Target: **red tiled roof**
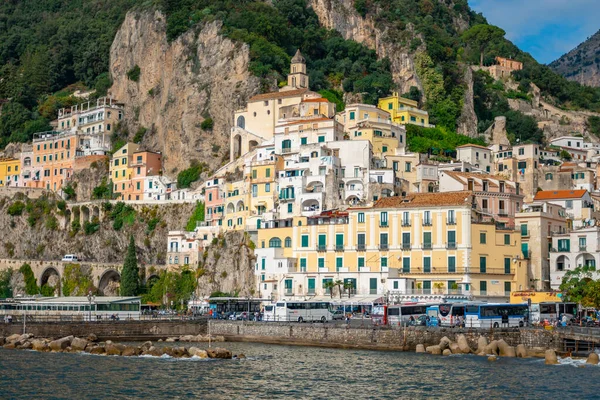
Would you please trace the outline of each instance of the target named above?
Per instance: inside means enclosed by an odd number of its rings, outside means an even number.
[[[290,97],[300,96],[308,92],[308,89],[295,89],[293,90],[281,91],[277,92],[273,92],[255,95],[248,100],[249,102],[256,101],[274,99]]]
[[[479,145],[475,144],[463,144],[465,145],[457,146],[457,148],[475,147],[491,151],[491,150],[484,146]]]
[[[327,99],[323,98],[315,98],[313,99],[305,99],[301,101],[303,102],[330,102]]]
[[[534,200],[542,200],[563,199],[567,199],[582,198],[587,191],[585,190],[559,190],[557,191],[540,191],[535,195]]]
[[[413,193],[403,197],[386,197],[379,200],[374,204],[373,208],[404,208],[415,207],[438,206],[457,206],[470,204],[471,191],[459,191],[455,192],[429,193]]]
[[[289,123],[283,124],[277,126],[288,126],[295,125],[303,123],[322,122],[323,121],[334,121],[333,119],[322,117],[318,117],[320,118],[316,118],[302,119],[296,120]]]

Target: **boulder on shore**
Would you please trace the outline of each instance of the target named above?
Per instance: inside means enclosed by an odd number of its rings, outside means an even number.
[[[121,355],[124,350],[125,350],[125,346],[121,344],[110,342],[112,341],[107,341],[105,347],[105,351],[107,355]]]
[[[15,343],[13,342],[8,342],[3,345],[3,348],[10,349],[15,349],[16,347]]]
[[[466,335],[461,334],[457,336],[457,343],[459,347],[459,348],[463,354],[468,354],[472,352],[472,351],[465,336]]]
[[[591,353],[590,353],[586,361],[586,364],[597,365],[599,364],[599,357],[597,353],[593,352]]]
[[[450,356],[452,353],[453,352],[449,349],[444,349],[442,354],[445,356]]]
[[[507,342],[506,342],[502,339],[498,341],[497,342],[499,353],[500,356],[507,356],[508,348],[510,347]]]
[[[71,348],[76,351],[84,351],[87,345],[88,345],[88,340],[76,337],[72,340],[71,344]]]
[[[98,355],[105,354],[105,348],[101,346],[96,345],[89,350],[89,353],[92,354]]]
[[[73,336],[67,336],[69,337],[65,337],[50,342],[49,345],[50,349],[57,352],[65,350],[66,348],[70,346],[73,339]]]
[[[5,338],[4,337],[0,337],[0,346],[3,346],[6,342]]]
[[[441,355],[442,353],[442,351],[439,345],[434,345],[436,346],[428,346],[426,349],[427,352],[433,355]]]
[[[96,342],[98,341],[98,337],[93,333],[91,333],[87,335],[86,340],[90,342]]]
[[[194,341],[196,337],[192,335],[183,335],[185,336],[180,336],[179,339],[180,342],[192,342]]]
[[[174,342],[178,340],[178,338],[170,337],[166,339],[165,342],[170,342],[170,343]]]
[[[36,351],[48,351],[50,350],[48,345],[44,340],[38,339],[34,339],[32,342],[32,349]]]
[[[477,352],[476,350],[477,354],[485,353],[488,343],[487,338],[483,336],[480,336],[478,339]]]
[[[450,345],[451,342],[449,338],[445,336],[444,335],[440,341],[439,345],[442,350],[448,349]]]
[[[519,344],[516,348],[516,356],[522,358],[527,358],[528,356],[527,348],[523,344]]]
[[[19,334],[14,334],[9,336],[8,336],[5,341],[7,343],[14,343],[19,340],[19,338],[22,336]]]
[[[138,356],[141,352],[141,351],[138,347],[132,346],[125,346],[125,347],[122,352],[121,355],[125,357]]]
[[[189,355],[193,357],[204,358],[208,358],[208,356],[207,351],[200,349],[196,347],[190,347],[188,350]]]
[[[497,356],[493,355],[489,356],[488,356],[487,360],[491,362],[493,362],[497,361]]]
[[[545,349],[541,347],[535,347],[531,348],[528,348],[527,350],[527,354],[529,357],[533,357],[544,358],[545,356]]]
[[[462,352],[458,343],[452,342],[451,342],[449,347],[450,351],[454,354],[461,354]]]
[[[207,353],[210,358],[226,359],[230,359],[232,358],[232,354],[229,350],[222,348],[209,348],[208,350],[207,348]],[[441,355],[441,350],[440,353]]]
[[[558,358],[555,351],[551,349],[545,351],[545,364],[550,365],[552,365],[559,364],[558,359]]]
[[[425,348],[423,344],[417,344],[416,349],[416,353],[423,353],[425,352]]]

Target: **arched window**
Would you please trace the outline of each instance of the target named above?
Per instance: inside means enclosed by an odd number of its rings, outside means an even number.
[[[553,179],[553,175],[550,173],[546,173],[545,178],[547,180],[551,180]]]
[[[244,116],[239,116],[237,119],[237,127],[244,129],[245,129],[245,120]]]
[[[291,248],[292,244],[292,241],[290,237],[286,237],[285,240],[284,244],[286,248]]]
[[[269,248],[281,248],[281,240],[277,237],[273,237],[275,238],[271,238],[269,242]]]
[[[428,187],[428,191],[429,193],[433,193],[435,190],[434,184],[433,183],[429,183]]]
[[[287,139],[282,141],[282,149],[285,153],[286,149],[288,152],[291,148],[291,140]]]

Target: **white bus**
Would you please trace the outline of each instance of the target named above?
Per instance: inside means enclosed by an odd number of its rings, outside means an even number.
[[[264,306],[263,321],[300,322],[309,322],[316,321],[323,322],[332,320],[333,315],[330,310],[330,302],[310,301],[278,301],[278,302],[270,304]]]
[[[563,315],[566,315],[569,322],[577,315],[578,309],[578,305],[574,303],[546,302],[536,303],[531,303],[531,322],[535,324],[543,322],[546,320],[551,323],[562,318]]]
[[[470,303],[466,305],[465,314],[465,323],[466,327],[484,328],[515,327],[520,327],[524,326],[528,311],[527,304],[486,303],[476,304],[478,303]]]
[[[425,315],[426,313],[427,307],[437,305],[435,304],[424,304],[396,305],[387,305],[375,306],[373,307],[372,320],[375,325],[397,325],[409,322],[411,315],[415,320],[421,315]]]
[[[444,326],[451,327],[458,326],[465,321],[465,313],[466,303],[447,303],[439,305],[439,314],[440,326]]]

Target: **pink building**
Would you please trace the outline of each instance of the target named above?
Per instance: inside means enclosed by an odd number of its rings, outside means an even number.
[[[223,192],[224,179],[216,178],[205,182],[205,220],[208,226],[221,226],[223,217],[224,205],[224,190]]]

